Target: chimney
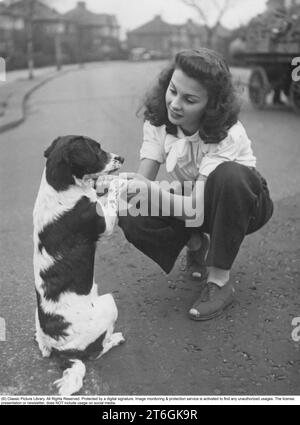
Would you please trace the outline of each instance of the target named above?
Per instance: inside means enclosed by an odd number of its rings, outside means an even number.
[[[78,1],[77,3],[77,7],[81,9],[86,9],[86,5],[85,1]]]

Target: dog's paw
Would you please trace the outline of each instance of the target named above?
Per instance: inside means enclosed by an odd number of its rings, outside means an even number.
[[[51,353],[52,350],[47,347],[43,346],[42,347],[39,343],[39,348],[41,352],[42,356],[43,357],[47,358],[50,357]]]
[[[72,366],[64,371],[62,377],[54,382],[53,384],[57,387],[59,395],[63,395],[66,396],[74,394],[78,392],[81,388],[83,384],[83,380],[86,372],[86,368],[82,361],[78,360],[72,360]]]
[[[56,380],[53,384],[57,387],[58,393],[59,395],[64,396],[69,396],[77,392],[79,387],[83,386],[82,385],[82,382],[75,383],[71,382],[66,382],[64,378],[63,378]]]
[[[117,332],[117,333],[112,334],[110,340],[111,338],[111,341],[115,344],[113,345],[118,345],[123,343],[125,342],[125,338],[124,338],[122,333],[121,332]]]
[[[112,180],[109,186],[109,193],[114,194],[114,196],[118,197],[123,191],[127,190],[128,182],[126,179],[118,178],[119,179]]]
[[[111,184],[114,180],[118,179],[118,176],[104,175],[102,175],[98,177],[98,178],[95,185],[96,187],[96,191],[98,196],[102,196],[105,195],[108,191]]]

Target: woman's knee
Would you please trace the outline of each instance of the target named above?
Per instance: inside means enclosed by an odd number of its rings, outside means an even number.
[[[209,177],[213,178],[214,180],[222,182],[224,184],[229,183],[232,187],[232,185],[240,183],[241,179],[241,177],[246,171],[247,173],[247,167],[232,161],[228,161],[222,163],[211,173]]]
[[[211,173],[208,179],[207,183],[210,183],[210,187],[211,186],[222,189],[222,191],[227,191],[234,196],[234,193],[247,192],[260,193],[261,184],[258,178],[252,171],[249,167],[237,163],[235,162],[229,161],[221,164]]]
[[[243,165],[233,162],[226,162],[219,165],[210,175],[207,181],[205,189],[205,198],[207,203],[215,205],[216,203],[220,203],[231,211],[235,210],[239,211],[245,209],[252,211],[255,206],[257,196],[260,192],[260,183],[258,178],[254,174],[251,169]]]

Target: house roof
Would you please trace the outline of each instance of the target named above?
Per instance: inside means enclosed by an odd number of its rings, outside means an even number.
[[[4,4],[0,3],[0,15],[6,15],[12,17],[17,17],[21,16],[21,14],[16,12],[16,11],[11,10],[9,7]]]
[[[100,14],[94,13],[86,9],[85,2],[80,1],[75,8],[65,13],[64,16],[66,19],[74,21],[79,24],[85,26],[105,26],[107,25],[117,27],[119,26],[116,18],[114,15],[104,14]]]
[[[154,33],[159,34],[168,34],[174,31],[174,29],[175,25],[173,25],[169,24],[162,20],[162,18],[158,15],[157,15],[150,21],[135,29],[131,31],[129,31],[129,33],[134,34],[150,34]]]
[[[33,3],[34,5],[32,15],[33,20],[40,21],[61,21],[63,16],[56,11],[56,10],[49,7],[43,3],[37,0]],[[30,3],[26,0],[20,0],[7,7],[13,13],[15,13],[25,17],[29,12]]]
[[[9,14],[9,11],[8,11],[6,6],[1,3],[0,4],[0,14]]]
[[[170,24],[162,20],[162,19],[158,14],[152,20],[141,26],[129,32],[131,34],[170,34],[178,31],[183,30],[192,35],[201,35],[205,31],[205,27],[195,23],[195,22],[190,19],[184,24]]]

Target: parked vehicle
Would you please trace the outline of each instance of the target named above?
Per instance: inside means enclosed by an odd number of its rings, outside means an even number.
[[[145,48],[139,47],[138,48],[134,48],[130,50],[129,55],[129,60],[136,61],[159,60],[164,59],[165,59],[165,55],[162,52],[154,50],[149,50]]]
[[[253,68],[249,81],[249,96],[252,103],[256,108],[261,109],[265,107],[267,95],[272,91],[274,92],[273,102],[280,101],[280,94],[283,93],[287,96],[295,112],[300,114],[300,82],[292,80],[292,75],[293,67],[292,62],[295,57],[300,57],[300,5],[286,10],[269,11],[253,19],[249,26],[248,32],[246,38],[245,51],[238,54],[242,61]]]

